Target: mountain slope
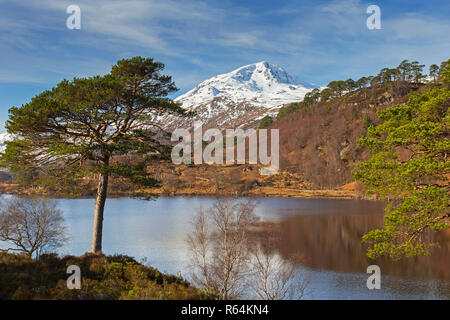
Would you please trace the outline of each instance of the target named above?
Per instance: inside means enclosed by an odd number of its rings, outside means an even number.
[[[312,184],[312,188],[331,189],[353,182],[351,172],[357,164],[368,159],[371,153],[366,148],[359,146],[358,141],[360,137],[366,135],[369,126],[378,122],[377,111],[383,110],[393,105],[405,103],[415,92],[422,93],[428,85],[420,84],[405,83],[401,94],[396,94],[394,89],[381,84],[356,90],[337,97],[295,110],[274,122],[269,128],[279,128],[280,150],[279,148],[281,170],[289,171],[299,175]],[[399,150],[401,155],[405,150]]]
[[[301,101],[306,93],[312,90],[312,86],[297,81],[282,68],[267,62],[260,62],[239,68],[229,73],[218,75],[201,83],[195,88],[175,99],[175,101],[181,103],[183,107],[196,113],[195,118],[187,119],[175,117],[166,117],[161,119],[165,128],[170,131],[176,128],[190,128],[195,120],[203,122],[204,127],[231,128],[243,127],[244,128],[256,126],[259,120],[267,114],[275,115],[281,106],[291,102]]]

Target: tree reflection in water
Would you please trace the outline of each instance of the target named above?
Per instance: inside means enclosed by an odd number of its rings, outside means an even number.
[[[450,234],[449,230],[432,235],[435,241],[439,242],[440,247],[433,250],[431,256],[426,257],[406,258],[395,262],[385,258],[372,261],[365,256],[366,245],[361,241],[361,237],[370,230],[381,227],[383,223],[383,213],[371,213],[292,215],[275,222],[262,222],[256,234],[261,242],[268,241],[267,234],[277,234],[270,239],[272,243],[270,247],[284,258],[307,267],[317,269],[325,269],[334,271],[366,273],[367,265],[376,264],[380,266],[383,274],[394,275],[410,278],[425,279],[436,279],[450,281]]]

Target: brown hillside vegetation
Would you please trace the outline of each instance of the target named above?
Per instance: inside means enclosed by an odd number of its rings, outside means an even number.
[[[376,112],[395,104],[400,104],[407,101],[411,92],[422,91],[423,85],[416,85],[410,84],[408,92],[402,95],[392,94],[390,89],[382,85],[360,89],[330,100],[318,103],[308,108],[303,108],[288,115],[273,123],[270,128],[280,128],[280,157],[281,169],[299,174],[312,184],[312,188],[327,189],[332,189],[352,182],[351,172],[356,164],[367,159],[369,155],[368,151],[358,146],[358,139],[365,134],[369,125],[377,121]]]

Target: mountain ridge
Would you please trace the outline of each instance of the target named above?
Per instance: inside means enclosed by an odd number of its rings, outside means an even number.
[[[255,63],[243,66],[227,73],[217,75],[202,82],[194,88],[174,99],[174,101],[181,103],[183,108],[196,113],[194,117],[190,119],[166,116],[159,119],[168,131],[181,127],[188,128],[192,127],[194,121],[201,121],[205,127],[225,128],[256,127],[260,119],[267,115],[275,115],[281,106],[293,102],[301,101],[307,92],[311,91],[315,87],[293,77],[283,68],[265,61]]]

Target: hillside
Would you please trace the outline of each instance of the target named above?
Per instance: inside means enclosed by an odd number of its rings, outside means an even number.
[[[270,127],[280,129],[280,161],[282,169],[301,175],[312,184],[313,188],[323,189],[328,188],[332,189],[352,182],[351,172],[357,163],[368,159],[369,154],[367,150],[358,146],[357,142],[360,137],[365,134],[369,125],[377,122],[376,112],[392,105],[406,102],[412,93],[418,91],[423,91],[424,84],[410,84],[403,94],[393,94],[391,87],[379,84],[371,87],[359,89],[329,100],[317,103],[311,106],[292,111],[287,115],[276,120]]]
[[[214,295],[206,294],[191,285],[179,276],[167,275],[160,272],[156,269],[142,264],[130,257],[119,255],[112,256],[96,255],[87,253],[80,257],[70,256],[59,257],[55,254],[42,254],[39,259],[34,259],[18,254],[0,252],[0,268],[2,276],[0,278],[0,299],[5,300],[47,300],[52,299],[75,300],[136,300],[213,299]],[[66,280],[69,276],[66,271],[69,265],[76,265],[80,267],[82,274],[82,288],[78,290],[68,290]]]

